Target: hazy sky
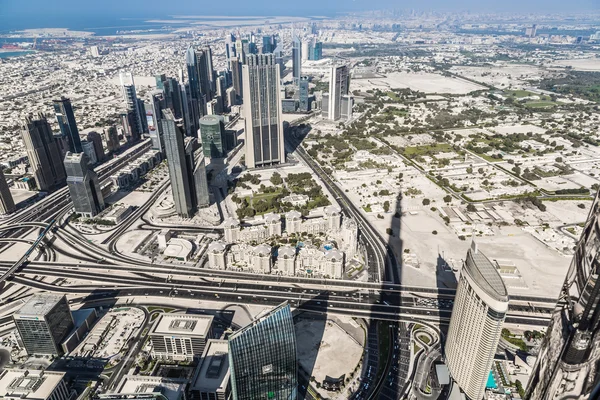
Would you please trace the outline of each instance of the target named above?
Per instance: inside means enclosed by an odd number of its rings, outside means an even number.
[[[360,11],[372,9],[383,9],[394,8],[401,9],[438,10],[442,11],[455,10],[514,12],[574,12],[600,9],[600,0],[453,0],[243,0],[210,1],[204,0],[0,0],[0,15],[5,18],[9,16],[21,17],[28,15],[33,17],[58,18],[66,14],[86,16],[101,15],[141,17],[149,16],[156,17],[174,14],[215,15],[331,15],[337,12]]]

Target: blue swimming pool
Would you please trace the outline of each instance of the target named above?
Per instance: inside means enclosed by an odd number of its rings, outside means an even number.
[[[498,388],[498,386],[494,378],[493,372],[491,370],[490,372],[487,381],[486,385],[486,389],[494,389],[494,390]]]

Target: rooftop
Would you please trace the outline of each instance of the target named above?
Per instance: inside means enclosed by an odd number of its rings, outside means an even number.
[[[159,318],[151,332],[151,334],[158,335],[169,335],[192,336],[208,336],[213,319],[213,316],[200,315],[178,314],[161,314]]]
[[[211,339],[207,343],[203,355],[192,384],[192,390],[196,390],[202,392],[214,392],[219,389],[224,390],[227,384],[229,376],[228,341],[224,340]]]
[[[508,302],[508,292],[503,280],[493,263],[482,253],[477,249],[477,244],[473,241],[471,247],[468,251],[464,269],[477,283],[485,292],[493,298],[499,301]]]
[[[15,317],[27,316],[31,316],[42,317],[46,315],[64,298],[63,294],[44,293],[40,293],[33,296],[15,313]]]
[[[160,393],[168,400],[178,400],[185,389],[187,383],[187,379],[177,379],[157,377],[133,375],[126,375],[122,379],[116,392],[123,395],[132,394],[140,395],[143,394]]]
[[[29,399],[47,399],[63,379],[65,372],[46,371],[17,369],[5,369],[0,374],[0,398],[6,398]]]
[[[187,240],[179,238],[171,238],[167,244],[167,248],[165,250],[163,254],[166,257],[171,257],[181,259],[187,259],[193,251],[193,247],[191,242]]]

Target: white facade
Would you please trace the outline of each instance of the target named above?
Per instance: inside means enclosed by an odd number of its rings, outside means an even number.
[[[226,269],[227,264],[226,263],[226,259],[225,255],[226,251],[226,245],[222,242],[212,242],[208,247],[208,256],[209,268],[214,269],[222,270]]]
[[[277,257],[276,266],[278,272],[284,275],[292,276],[296,273],[295,269],[296,257],[296,248],[289,246],[283,246],[279,248]]]
[[[343,275],[344,255],[343,253],[335,249],[323,252],[315,247],[305,247],[300,249],[297,256],[295,265],[297,274],[299,272],[311,275],[329,276],[330,278],[341,279]]]

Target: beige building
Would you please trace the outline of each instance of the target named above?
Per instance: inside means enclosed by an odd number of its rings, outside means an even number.
[[[152,357],[162,359],[181,361],[185,360],[190,361],[198,357],[203,353],[206,342],[212,335],[212,325],[213,317],[205,315],[181,314],[161,314],[149,334],[152,345]]]
[[[206,347],[201,360],[197,368],[193,379],[190,384],[191,397],[194,399],[207,400],[229,400],[231,395],[229,362],[228,355],[228,340],[220,340],[212,339],[207,342]]]
[[[208,247],[208,256],[209,268],[214,269],[222,270],[226,269],[226,254],[227,248],[225,243],[218,241],[211,243]]]
[[[446,342],[446,357],[448,368],[452,377],[468,397],[473,400],[481,400],[484,395],[486,383],[491,369],[496,349],[500,339],[502,326],[508,309],[509,296],[503,280],[490,260],[478,250],[476,243],[472,242],[462,269],[460,275]]]
[[[0,399],[7,400],[67,400],[73,397],[74,393],[69,390],[64,380],[65,372],[19,369],[5,369],[0,372]]]

